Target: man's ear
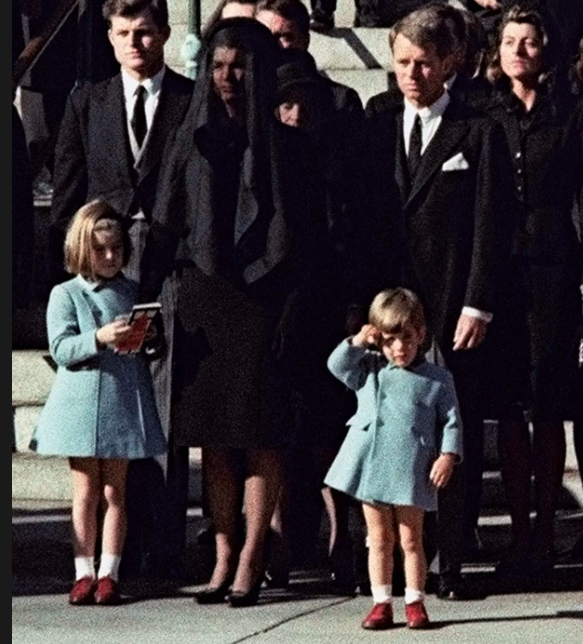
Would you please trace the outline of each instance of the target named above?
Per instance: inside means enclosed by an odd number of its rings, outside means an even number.
[[[170,37],[171,33],[171,29],[170,25],[167,25],[162,28],[161,33],[164,38],[164,42],[166,43]]]

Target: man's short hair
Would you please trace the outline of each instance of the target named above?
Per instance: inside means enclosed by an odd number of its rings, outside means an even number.
[[[302,33],[309,34],[309,29],[310,19],[308,10],[301,0],[259,0],[256,9],[256,15],[261,11],[270,11],[295,24]]]
[[[257,4],[257,0],[225,0],[222,7],[221,12],[221,17],[234,17],[238,14],[230,13],[226,16],[224,16],[225,10],[229,5],[242,5],[248,7],[252,11],[252,15],[254,15],[256,8]]]
[[[389,31],[389,44],[392,51],[397,35],[402,35],[416,46],[425,49],[433,45],[437,54],[442,60],[454,52],[458,44],[452,30],[451,24],[445,19],[441,10],[437,5],[427,5],[410,13],[397,21]]]
[[[169,18],[167,0],[105,0],[102,10],[102,15],[110,27],[112,17],[125,17],[130,18],[149,8],[153,19],[157,27],[161,29],[169,26]]]

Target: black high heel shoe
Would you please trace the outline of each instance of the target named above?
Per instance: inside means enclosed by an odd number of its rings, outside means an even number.
[[[264,577],[262,574],[249,590],[245,592],[241,591],[231,591],[227,597],[229,605],[233,608],[250,607],[257,604],[260,591]]]
[[[195,593],[194,598],[197,603],[203,605],[225,603],[229,590],[233,582],[233,577],[231,577],[218,586],[205,588]]]

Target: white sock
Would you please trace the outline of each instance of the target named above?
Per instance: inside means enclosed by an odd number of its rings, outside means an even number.
[[[76,581],[84,577],[88,577],[95,578],[95,561],[93,556],[85,557],[79,556],[74,559]]]
[[[391,603],[392,599],[392,585],[371,585],[371,591],[373,599],[374,604],[385,603]]]
[[[410,604],[418,602],[424,602],[424,591],[420,590],[405,588],[405,595],[404,599],[406,604]]]
[[[118,581],[119,572],[119,568],[122,556],[104,553],[100,556],[100,564],[98,574],[98,579],[107,576],[111,577],[114,581]]]

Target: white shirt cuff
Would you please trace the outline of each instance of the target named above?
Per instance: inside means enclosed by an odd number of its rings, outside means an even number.
[[[493,318],[493,314],[489,312],[479,310],[472,307],[464,306],[462,310],[462,313],[470,317],[474,317],[479,319],[487,323],[491,322],[492,318]]]

